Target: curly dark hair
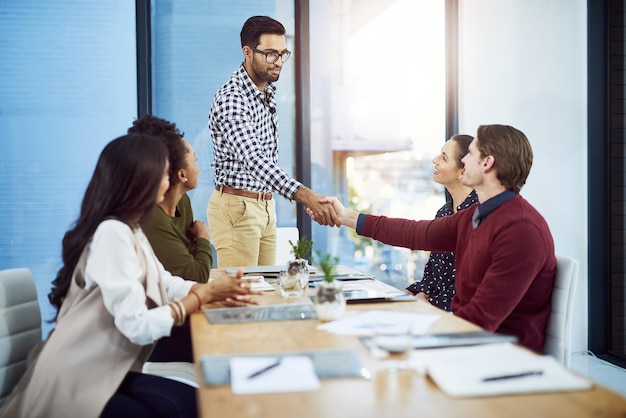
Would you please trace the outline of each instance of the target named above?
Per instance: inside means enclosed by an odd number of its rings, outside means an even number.
[[[57,314],[69,289],[74,271],[83,250],[88,244],[100,223],[109,218],[116,218],[126,223],[133,228],[149,219],[155,206],[157,192],[162,179],[167,157],[167,150],[164,144],[153,137],[148,135],[131,134],[120,137],[110,142],[101,153],[83,199],[79,216],[73,227],[64,236],[62,243],[62,257],[63,265],[58,272],[48,297],[51,304],[57,308]]]
[[[134,121],[132,127],[128,128],[128,133],[145,134],[154,136],[159,138],[166,144],[168,151],[170,185],[170,189],[179,182],[177,176],[179,170],[185,168],[185,159],[188,151],[182,140],[184,135],[176,126],[176,124],[152,115],[147,114]]]

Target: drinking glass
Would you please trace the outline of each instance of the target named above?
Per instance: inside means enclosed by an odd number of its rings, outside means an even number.
[[[382,361],[383,367],[389,370],[399,370],[407,368],[412,345],[411,323],[406,322],[396,322],[392,323],[384,323],[374,324],[372,328],[372,355],[376,358]]]
[[[286,271],[279,272],[280,291],[283,298],[287,300],[289,299],[302,297],[305,291],[306,287],[303,287],[302,282],[297,274],[293,275],[290,274]]]

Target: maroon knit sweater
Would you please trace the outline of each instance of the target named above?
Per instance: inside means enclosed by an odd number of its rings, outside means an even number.
[[[414,249],[440,251],[454,251],[456,255],[456,294],[451,304],[453,313],[488,330],[516,336],[521,344],[535,351],[543,350],[546,324],[550,312],[551,298],[556,270],[556,261],[553,239],[546,221],[525,199],[518,195],[504,203],[490,214],[476,229],[472,228],[471,222],[474,206],[450,216],[432,220],[418,221],[367,215],[362,234],[387,244]]]

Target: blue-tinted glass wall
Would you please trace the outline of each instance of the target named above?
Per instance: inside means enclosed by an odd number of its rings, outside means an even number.
[[[214,94],[243,61],[240,40],[241,27],[248,18],[255,15],[267,15],[275,18],[286,26],[288,48],[293,49],[293,0],[224,0],[220,1],[180,0],[152,1],[152,46],[153,114],[176,123],[191,143],[198,157],[201,173],[197,188],[190,193],[195,217],[206,221],[206,208],[213,189],[213,151],[208,125],[208,116]],[[294,105],[295,101],[294,82],[295,69],[293,60],[285,65],[277,84],[280,133],[279,165],[293,175],[294,147]],[[280,197],[277,201],[277,213],[279,226],[295,226],[295,215],[294,206]]]
[[[52,318],[54,313],[46,298],[52,281],[61,265],[61,242],[63,235],[77,217],[82,197],[100,151],[107,142],[123,133],[136,115],[135,13],[134,2],[115,0],[104,2],[86,2],[79,0],[65,0],[61,2],[24,1],[0,2],[0,194],[0,269],[28,267],[34,274],[44,321]],[[43,335],[53,326],[46,322]]]

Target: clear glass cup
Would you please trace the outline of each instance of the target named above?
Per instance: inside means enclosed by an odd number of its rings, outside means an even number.
[[[382,366],[388,370],[399,370],[407,368],[412,347],[412,343],[411,324],[407,322],[396,322],[394,323],[386,323],[374,324],[372,328],[372,355],[377,359],[382,361]]]
[[[303,287],[301,278],[296,274],[290,274],[286,271],[280,271],[279,274],[280,291],[283,298],[287,300],[302,297],[307,287]]]

